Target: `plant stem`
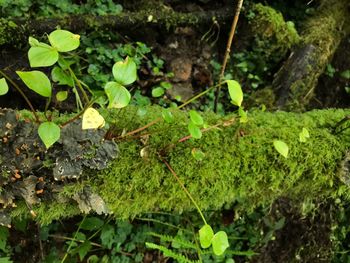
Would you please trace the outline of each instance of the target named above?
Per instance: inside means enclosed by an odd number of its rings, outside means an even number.
[[[77,78],[74,72],[71,68],[72,67],[68,66],[68,69],[70,73],[80,90],[83,95],[84,99],[85,99],[86,103],[89,103],[89,98],[81,84],[80,80]]]
[[[87,216],[87,214],[85,214],[84,217],[80,223],[77,230],[74,235],[73,240],[77,240],[77,234],[78,234],[83,222],[84,222]],[[61,259],[61,263],[64,263],[66,259],[67,258],[72,246],[73,242],[70,242],[69,246],[66,253],[65,254],[62,260]]]
[[[6,74],[2,71],[0,69],[0,74],[4,77],[5,77],[6,80],[10,82],[21,95],[24,99],[30,108],[33,113],[37,123],[40,123],[40,120],[36,113],[34,108],[32,104],[28,98],[18,85]]]
[[[195,206],[199,213],[205,225],[207,225],[207,222],[201,210],[196,202],[190,193],[186,188],[170,165],[166,160],[162,158],[162,162],[166,165],[169,170],[173,175],[184,191],[190,199]]]
[[[217,106],[218,104],[221,87],[222,80],[223,80],[226,67],[228,59],[230,54],[232,42],[235,32],[237,24],[241,10],[243,4],[243,0],[239,0],[236,10],[234,18],[232,24],[228,40],[221,70],[219,78],[219,85],[217,90],[216,90],[214,106],[214,111],[217,112]]]

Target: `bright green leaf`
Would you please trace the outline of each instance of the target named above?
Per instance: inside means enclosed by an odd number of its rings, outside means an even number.
[[[160,86],[165,89],[167,90],[172,88],[172,84],[168,82],[163,81],[163,82],[160,83]]]
[[[79,47],[80,43],[80,36],[78,35],[65,30],[56,30],[52,32],[51,32],[49,36],[48,35],[49,41],[54,48],[55,48],[60,52],[66,52],[74,50]]]
[[[194,139],[200,139],[202,137],[202,133],[199,127],[196,125],[191,121],[190,122],[188,125],[188,129],[191,135]]]
[[[190,118],[193,123],[198,126],[202,126],[204,123],[202,116],[196,111],[194,110],[190,110],[189,112]]]
[[[68,95],[68,91],[59,91],[58,93],[57,91],[56,97],[57,101],[61,102],[67,99]]]
[[[222,255],[229,246],[228,238],[226,233],[223,231],[218,231],[214,236],[211,241],[213,249],[214,254],[218,256]]]
[[[165,92],[163,88],[161,87],[157,87],[153,89],[152,90],[152,97],[161,97]]]
[[[120,61],[115,63],[112,69],[112,72],[114,77],[116,81],[122,85],[128,85],[134,82],[137,78],[137,67],[135,63],[131,58],[127,57],[124,61]]]
[[[40,45],[40,42],[36,39],[32,37],[29,37],[29,38],[28,42],[31,47],[35,47]]]
[[[0,81],[0,96],[3,95],[5,95],[8,91],[9,90],[8,85],[5,79],[6,78],[1,78]]]
[[[60,137],[60,127],[56,124],[53,122],[45,122],[39,125],[38,132],[39,136],[47,148],[51,147],[54,143],[58,141]]]
[[[229,93],[231,99],[233,104],[240,107],[242,103],[243,99],[243,93],[240,85],[237,81],[233,80],[229,80],[225,81],[227,82]]]
[[[299,141],[302,142],[306,142],[307,138],[308,138],[310,137],[309,132],[306,128],[303,128],[301,132],[299,134]]]
[[[193,157],[197,160],[200,161],[202,161],[205,157],[205,153],[200,150],[201,149],[193,148],[191,152]]]
[[[287,144],[285,142],[278,140],[274,140],[273,143],[275,148],[280,154],[286,158],[288,157],[289,148]]]
[[[50,97],[52,92],[52,89],[50,81],[46,75],[43,72],[39,71],[27,71],[29,72],[16,71],[16,72],[22,80],[28,87],[29,88],[34,91],[40,95],[44,97]]]
[[[212,229],[210,225],[206,224],[199,230],[199,238],[201,246],[201,247],[205,249],[206,248],[210,247],[212,243],[212,239],[214,235],[213,229]]]
[[[45,67],[54,65],[58,60],[59,55],[58,54],[57,50],[56,50],[50,46],[45,44],[47,46],[34,46],[30,48],[28,52],[28,56],[29,62],[31,67]]]
[[[131,96],[128,90],[123,86],[116,82],[108,82],[105,87],[105,92],[107,95],[109,102],[109,108],[121,108],[125,107],[129,104],[131,97]]]
[[[80,225],[80,227],[81,229],[89,231],[93,231],[97,230],[103,226],[104,222],[100,218],[96,217],[87,217]]]
[[[240,118],[240,123],[244,123],[248,122],[247,112],[245,111],[244,110],[242,107],[239,107],[238,111]]]
[[[170,110],[168,109],[164,109],[162,112],[162,116],[164,120],[168,123],[173,123],[174,121],[174,117]]]

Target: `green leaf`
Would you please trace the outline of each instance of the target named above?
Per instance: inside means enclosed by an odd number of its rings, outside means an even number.
[[[342,74],[340,74],[342,78],[349,79],[350,79],[350,69],[346,70],[342,72],[340,73]]]
[[[229,93],[231,99],[233,104],[240,107],[242,103],[243,99],[243,93],[240,85],[237,81],[233,80],[229,80],[225,81],[227,82]]]
[[[196,160],[201,161],[205,158],[205,153],[200,150],[201,149],[193,148],[191,152],[192,155]]]
[[[56,97],[57,101],[61,102],[67,99],[68,95],[68,92],[66,91],[59,91],[58,93],[57,91]]]
[[[278,140],[274,140],[273,142],[274,146],[277,151],[278,152],[283,156],[286,158],[288,157],[289,148],[287,144],[285,142]]]
[[[89,251],[91,250],[92,246],[90,241],[86,240],[83,244],[79,246],[79,250],[78,250],[80,261],[84,261],[83,260]]]
[[[248,122],[247,112],[245,111],[244,110],[241,106],[240,108],[239,106],[238,113],[240,117],[240,123],[244,123]]]
[[[9,90],[8,85],[5,79],[6,78],[1,78],[0,81],[0,96],[3,95],[5,95],[8,91]]]
[[[212,243],[212,239],[214,236],[214,232],[210,225],[206,224],[199,230],[199,238],[201,246],[201,247],[205,249],[206,248],[210,247]]]
[[[153,89],[152,90],[152,97],[161,97],[165,92],[165,90],[161,87],[157,87]]]
[[[36,39],[32,37],[29,37],[28,42],[31,47],[35,47],[40,45],[40,42]]]
[[[137,67],[135,63],[131,58],[127,57],[124,61],[120,61],[115,63],[112,69],[112,72],[115,79],[119,84],[124,85],[128,85],[134,82],[137,78]]]
[[[163,81],[163,82],[160,83],[160,86],[165,89],[167,90],[172,88],[172,84],[168,82]]]
[[[58,85],[67,85],[71,87],[73,87],[74,82],[71,76],[64,71],[59,67],[55,66],[51,72],[51,77],[54,82],[58,82]]]
[[[131,97],[131,96],[128,90],[123,86],[116,82],[108,82],[105,87],[105,92],[107,95],[109,102],[109,108],[121,108],[125,107],[129,104]]]
[[[164,120],[168,123],[173,123],[174,121],[174,117],[169,109],[164,109],[162,112],[162,116]]]
[[[204,122],[202,117],[201,116],[198,112],[194,110],[190,110],[189,112],[190,118],[193,123],[198,126],[203,126]]]
[[[303,128],[301,132],[299,134],[299,141],[302,142],[306,142],[307,138],[308,138],[310,137],[309,132],[306,128]]]
[[[191,121],[188,125],[188,129],[191,135],[194,139],[200,139],[202,137],[202,133],[199,127],[197,126]]]
[[[25,84],[32,90],[44,97],[50,97],[52,92],[52,89],[50,81],[46,75],[43,72],[39,71],[30,71],[26,72],[20,71],[16,71],[16,72]]]
[[[213,250],[214,254],[218,256],[222,255],[229,246],[227,234],[223,231],[220,231],[216,233],[212,239],[211,243],[212,243]]]
[[[45,67],[54,65],[58,60],[59,55],[58,54],[57,50],[56,50],[50,46],[45,44],[47,46],[34,46],[30,48],[28,52],[28,56],[29,62],[31,67]]]
[[[47,149],[53,145],[53,144],[59,140],[60,136],[60,127],[56,124],[53,122],[45,122],[39,125],[38,132],[39,136],[45,145]]]
[[[80,228],[84,230],[93,231],[97,230],[103,226],[104,222],[104,221],[99,218],[95,217],[88,217],[81,223]]]
[[[51,32],[49,36],[48,35],[49,41],[54,48],[55,48],[60,52],[66,52],[74,50],[79,47],[80,43],[80,35],[74,34],[68,31],[64,30],[56,30],[52,32]]]

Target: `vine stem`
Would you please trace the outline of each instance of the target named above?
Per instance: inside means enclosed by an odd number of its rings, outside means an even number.
[[[219,85],[216,91],[215,98],[214,107],[214,111],[217,112],[217,106],[218,104],[221,87],[222,80],[223,80],[226,67],[229,56],[231,51],[231,47],[234,35],[236,30],[237,24],[241,10],[243,4],[243,0],[239,0],[236,10],[234,18],[232,24],[228,40],[221,70],[219,78]]]
[[[19,92],[26,102],[30,108],[33,113],[37,123],[40,123],[40,120],[32,104],[28,98],[18,85],[6,74],[2,71],[0,69],[0,74],[8,81],[12,84],[15,89]]]
[[[162,162],[166,165],[169,170],[176,179],[179,184],[195,206],[199,213],[205,225],[207,225],[207,222],[201,210],[196,202],[190,193],[181,181],[179,177],[178,177],[176,173],[170,165],[165,159],[161,158]]]

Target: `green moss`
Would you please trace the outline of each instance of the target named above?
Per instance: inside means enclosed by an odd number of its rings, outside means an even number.
[[[13,42],[12,39],[16,39],[16,35],[13,35],[13,34],[18,26],[13,22],[13,21],[2,18],[0,18],[0,46],[6,44],[10,42],[12,43]]]
[[[195,209],[172,175],[159,158],[159,152],[168,161],[203,210],[219,209],[226,205],[230,206],[235,205],[236,209],[251,210],[258,206],[268,205],[278,198],[286,197],[292,200],[296,205],[300,205],[306,200],[313,202],[329,198],[335,198],[339,196],[349,197],[349,189],[343,187],[337,175],[337,166],[350,145],[350,131],[337,136],[333,135],[331,127],[350,112],[342,110],[323,110],[301,114],[281,112],[271,113],[253,112],[249,114],[249,122],[245,124],[237,123],[229,127],[204,133],[202,140],[188,140],[173,147],[166,147],[188,134],[187,129],[187,114],[179,111],[174,112],[176,124],[160,123],[151,127],[147,131],[150,135],[147,145],[143,144],[139,138],[132,140],[118,142],[121,155],[107,169],[100,171],[87,171],[78,187],[88,185],[103,198],[112,212],[118,217],[132,217],[142,213],[160,211],[170,211],[181,212]],[[106,117],[115,121],[121,129],[127,126],[129,131],[142,126],[160,116],[160,109],[152,107],[144,117],[137,116],[137,108],[129,107],[117,113],[111,111]],[[74,204],[44,202],[34,210],[38,215],[38,220],[47,223],[51,220],[80,213]],[[289,145],[290,151],[288,160],[279,155],[273,146],[273,139],[283,140]],[[196,161],[191,154],[192,148],[199,148],[207,155],[203,161]],[[308,129],[311,137],[306,143],[299,143],[299,134],[304,126]],[[211,113],[205,113],[205,119],[208,124],[218,123],[221,118]],[[66,194],[74,193],[76,188],[71,186],[65,188]],[[147,157],[141,157],[140,153],[142,149],[148,152]]]
[[[300,38],[294,26],[293,22],[289,21],[285,21],[281,13],[270,7],[259,3],[252,6],[250,12],[255,14],[253,18],[250,21],[253,31],[256,35],[255,42],[256,48],[263,50],[265,54],[266,59],[271,59],[272,56],[279,59],[283,58],[291,47],[299,42]]]

